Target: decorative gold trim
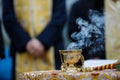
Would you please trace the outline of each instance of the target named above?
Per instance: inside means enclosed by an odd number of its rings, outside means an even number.
[[[77,52],[81,53],[82,51],[82,49],[78,49],[80,50],[59,50],[60,54],[65,53],[79,53]]]

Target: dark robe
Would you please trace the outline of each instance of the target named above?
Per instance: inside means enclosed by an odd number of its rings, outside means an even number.
[[[5,57],[4,52],[4,44],[3,41],[4,43],[3,38],[2,31],[1,20],[0,23],[0,59],[3,59]]]

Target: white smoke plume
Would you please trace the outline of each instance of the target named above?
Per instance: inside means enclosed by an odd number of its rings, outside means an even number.
[[[77,41],[75,42],[73,42],[68,45],[67,49],[70,50],[79,49],[83,49],[87,47],[93,47],[92,50],[94,52],[98,51],[99,50],[103,50],[104,48],[104,39],[105,41],[104,34],[104,12],[103,14],[98,12],[98,11],[93,10],[89,10],[89,16],[90,22],[87,21],[82,19],[82,18],[79,17],[76,21],[77,24],[79,25],[78,28],[80,30],[79,32],[75,32],[70,36],[75,40]]]

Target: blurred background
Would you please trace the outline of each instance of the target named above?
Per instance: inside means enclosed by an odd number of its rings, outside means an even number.
[[[1,77],[0,75],[0,80],[11,80],[12,64],[12,60],[9,54],[9,47],[10,41],[8,36],[5,31],[4,27],[3,26],[5,25],[2,24],[2,31],[4,39],[5,45],[5,59],[0,60],[0,73]],[[2,7],[1,0],[0,1],[0,17],[1,21],[3,19],[1,17],[2,13],[1,10],[2,12],[1,5]],[[6,74],[7,74],[7,75],[6,76]]]
[[[105,26],[106,34],[106,48],[107,46],[106,50],[107,54],[106,54],[102,57],[99,59],[118,59],[120,58],[120,36],[118,35],[120,31],[119,32],[120,28],[120,23],[119,25],[120,18],[119,13],[120,15],[120,10],[119,12],[120,6],[120,1],[118,0],[106,0],[105,6],[106,5],[107,5],[106,10],[107,8],[106,18],[107,22],[106,20],[106,28]],[[12,70],[12,60],[9,54],[10,49],[9,48],[10,40],[3,26],[4,26],[3,21],[2,24],[2,31],[4,39],[5,45],[5,58],[0,60],[0,80],[11,80]],[[69,44],[72,42],[74,42],[70,39],[69,32],[69,20],[66,21],[68,22],[66,22],[62,32],[63,35],[62,35],[64,42],[65,49],[67,49]],[[69,17],[70,13],[72,7],[75,2],[79,1],[81,0],[66,0],[66,7],[67,17]],[[1,1],[1,0],[0,1],[0,18],[2,22],[1,14],[2,16],[2,14],[1,10],[2,12],[1,5],[2,7]],[[90,49],[91,51],[91,48],[86,48],[88,49],[84,49],[86,50]],[[84,23],[82,26],[85,25]],[[99,54],[96,55],[99,56]],[[92,58],[91,56],[90,60]],[[97,57],[96,57],[97,59],[99,58]],[[84,20],[83,23],[85,22]],[[77,37],[72,37],[75,38]],[[73,46],[72,43],[71,45]],[[86,53],[88,52],[83,52]],[[101,15],[100,13],[99,15]],[[81,25],[80,23],[79,25]],[[81,11],[82,13],[82,10]],[[85,18],[86,20],[86,17]],[[106,56],[107,55],[107,58]]]
[[[8,36],[3,26],[4,26],[2,23],[2,31],[4,39],[5,45],[5,59],[0,60],[0,80],[11,80],[11,75],[12,73],[11,74],[12,70],[12,60],[9,54],[9,47],[10,41]],[[65,36],[69,35],[68,34],[67,31],[68,33],[68,29],[67,22],[63,30],[63,35],[65,47],[67,47],[67,46],[70,42],[69,38]],[[67,12],[68,15],[70,10],[70,9],[73,3],[77,1],[78,0],[66,0]],[[1,0],[0,1],[0,19],[2,19],[1,16],[2,15],[1,12],[2,14],[1,10],[2,12],[1,7],[2,3],[1,5]]]

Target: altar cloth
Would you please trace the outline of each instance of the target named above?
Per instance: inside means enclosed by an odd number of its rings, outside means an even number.
[[[118,71],[114,69],[110,70],[99,71],[87,72],[78,72],[72,73],[68,72],[70,73],[66,72],[63,72],[59,70],[55,70],[43,71],[35,71],[27,72],[19,73],[17,77],[17,80],[120,80],[120,71]]]

